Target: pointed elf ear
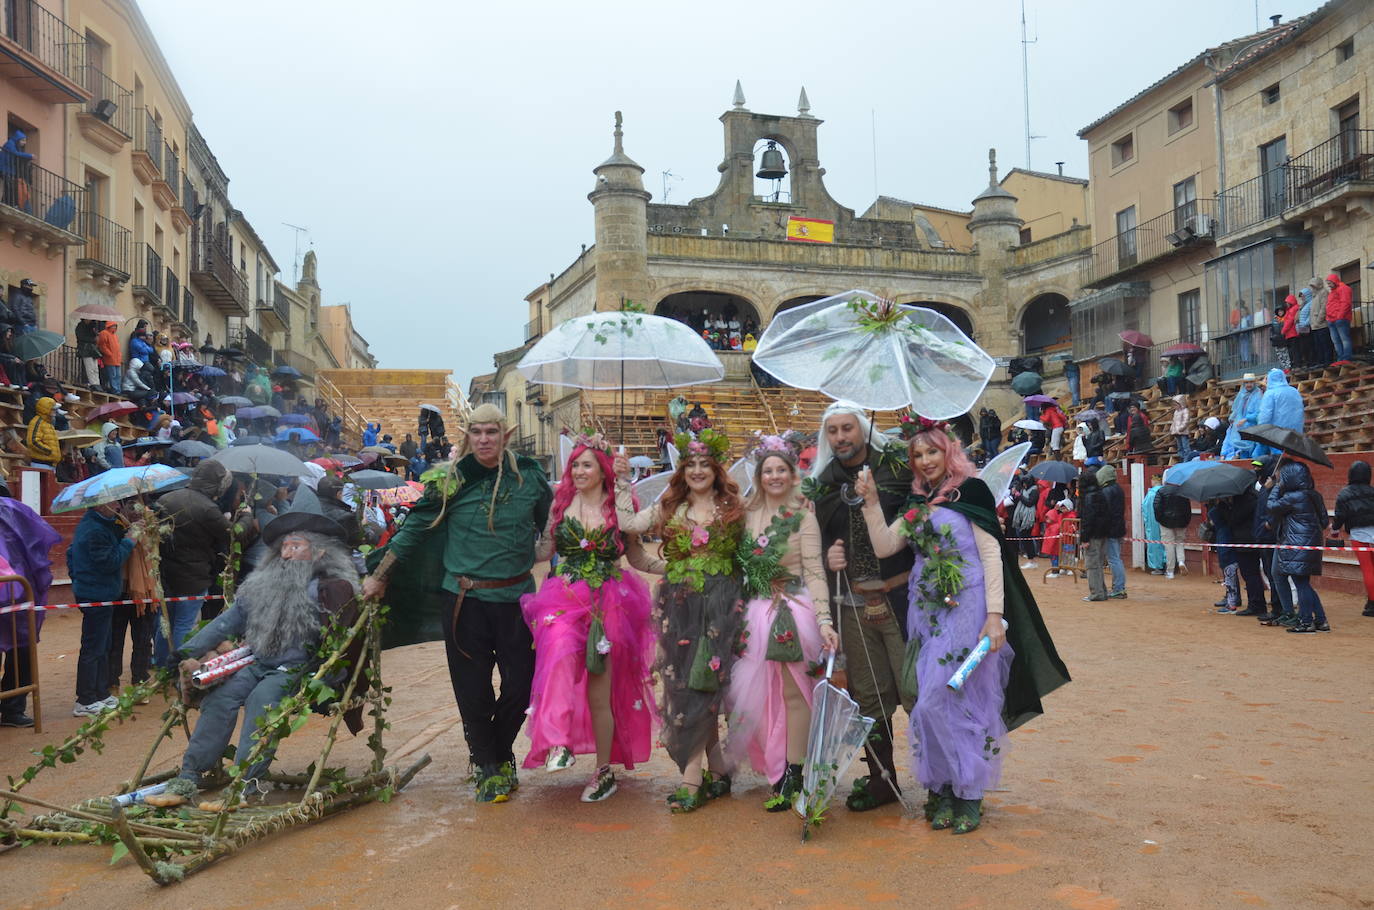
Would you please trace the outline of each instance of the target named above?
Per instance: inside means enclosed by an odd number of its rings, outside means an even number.
[[[504,442],[508,443],[512,437],[517,431],[520,428],[517,426],[513,426],[505,432],[504,437]]]

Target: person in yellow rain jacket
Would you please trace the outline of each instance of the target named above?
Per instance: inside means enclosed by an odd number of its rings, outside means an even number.
[[[31,460],[37,464],[53,466],[61,460],[62,455],[54,420],[54,413],[57,407],[55,400],[49,397],[42,397],[35,404],[35,417],[29,422],[25,437],[25,444]]]

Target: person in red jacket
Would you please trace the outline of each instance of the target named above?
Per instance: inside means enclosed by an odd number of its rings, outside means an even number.
[[[1059,567],[1060,559],[1063,549],[1063,540],[1066,535],[1065,522],[1075,521],[1077,516],[1073,509],[1073,501],[1066,496],[1056,503],[1046,516],[1044,527],[1044,534],[1040,553],[1051,560],[1051,570],[1046,577],[1057,577],[1061,574],[1072,575],[1069,569],[1060,574]]]
[[[97,336],[97,348],[100,354],[102,384],[106,392],[116,395],[120,394],[122,380],[121,376],[122,354],[117,332],[119,324],[111,320]]]
[[[1067,417],[1056,403],[1050,403],[1043,406],[1038,419],[1050,430],[1049,451],[1051,457],[1057,458],[1061,447],[1063,431],[1067,424]]]
[[[1340,280],[1336,274],[1329,274],[1325,280],[1325,284],[1328,291],[1326,302],[1326,315],[1331,337],[1335,350],[1336,364],[1348,363],[1353,351],[1351,336],[1351,322],[1353,311],[1353,296],[1351,288]]]
[[[1281,334],[1284,341],[1284,347],[1281,351],[1280,363],[1286,369],[1290,369],[1297,360],[1300,334],[1297,325],[1297,318],[1299,311],[1299,305],[1295,296],[1289,293],[1283,305],[1275,309],[1275,316],[1281,320]],[[1287,364],[1282,364],[1285,359]]]

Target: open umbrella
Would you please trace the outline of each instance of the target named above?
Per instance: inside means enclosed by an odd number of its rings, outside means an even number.
[[[377,456],[382,457],[392,454],[391,450],[378,445],[371,446],[367,446],[360,450],[360,453],[372,454]]]
[[[320,442],[320,437],[306,427],[293,427],[292,428],[279,430],[274,437],[276,442],[288,442],[303,443]]]
[[[817,390],[834,399],[849,401],[868,409],[888,410],[909,407],[930,419],[951,419],[967,412],[982,394],[997,363],[945,316],[932,310],[887,301],[867,291],[853,290],[781,312],[773,318],[754,351],[754,363],[781,381],[799,388]]]
[[[334,453],[329,457],[338,463],[341,469],[346,469],[362,465],[363,461],[359,457],[346,453]]]
[[[245,408],[253,406],[253,402],[248,398],[241,396],[225,396],[219,399],[221,404],[239,408]]]
[[[1165,484],[1178,485],[1199,471],[1208,470],[1224,463],[1219,461],[1196,459],[1169,467],[1164,473],[1163,478]]]
[[[1104,420],[1106,415],[1095,409],[1087,409],[1075,415],[1074,420],[1078,422],[1099,421]]]
[[[280,418],[282,415],[278,409],[269,405],[260,405],[253,409],[257,412],[251,416],[254,418]]]
[[[224,370],[214,366],[206,365],[199,370],[199,374],[202,378],[211,379],[215,379],[223,377],[227,375]]]
[[[197,401],[198,397],[196,393],[186,392],[174,392],[169,395],[164,397],[163,402],[169,401],[173,406],[191,403]]]
[[[406,481],[398,475],[383,471],[371,470],[361,470],[351,473],[348,479],[362,489],[369,490],[378,490],[398,488],[406,485]]]
[[[377,490],[375,494],[380,501],[388,505],[403,505],[418,501],[424,494],[424,487],[420,482],[408,481],[402,485],[394,488]]]
[[[1254,426],[1239,429],[1240,438],[1260,443],[1298,458],[1314,462],[1329,467],[1334,466],[1322,448],[1309,437],[1288,428],[1270,424],[1259,424]]]
[[[100,433],[92,429],[69,429],[58,432],[59,444],[74,444],[78,449],[99,441],[102,437]]]
[[[103,323],[111,321],[122,322],[130,318],[113,307],[97,303],[88,303],[69,312],[66,318],[77,320],[96,320]]]
[[[1218,462],[1216,467],[1205,470],[1197,470],[1179,484],[1178,489],[1180,494],[1194,501],[1204,502],[1224,497],[1240,495],[1255,484],[1255,476],[1253,471],[1237,466]]]
[[[214,446],[195,440],[183,440],[172,445],[170,451],[187,458],[210,458],[218,451]]]
[[[1057,404],[1057,401],[1053,397],[1042,394],[1033,394],[1023,398],[1023,403],[1034,405],[1044,405]]]
[[[1159,357],[1190,356],[1204,354],[1205,350],[1199,345],[1189,342],[1173,344],[1159,352]]]
[[[979,477],[984,481],[992,493],[994,502],[1000,502],[1006,495],[1016,471],[1031,448],[1031,442],[1024,442],[1008,448],[989,461],[979,473]]]
[[[38,359],[60,348],[65,340],[63,335],[51,331],[40,329],[36,329],[11,339],[11,353],[20,359],[25,361]]]
[[[435,413],[441,413],[440,409],[436,406],[432,404],[423,403],[419,405],[420,410],[424,410],[431,411]]]
[[[1011,388],[1017,393],[1024,396],[1040,394],[1043,383],[1043,377],[1039,373],[1032,371],[1024,371],[1019,373],[1011,379]]]
[[[293,413],[280,416],[280,423],[296,426],[302,426],[310,422],[310,417],[306,415]]]
[[[1150,336],[1135,330],[1126,330],[1119,332],[1119,338],[1124,342],[1135,347],[1148,348],[1153,346],[1154,342]]]
[[[271,373],[272,376],[279,376],[293,379],[301,377],[300,371],[295,368],[288,365],[283,365],[275,368]]]
[[[1118,391],[1114,392],[1108,393],[1107,398],[1111,400],[1116,400],[1120,401],[1127,400],[1133,400],[1138,401],[1139,399],[1138,395],[1133,392]]]
[[[857,702],[830,682],[835,658],[832,653],[827,659],[825,677],[816,684],[801,788],[794,802],[794,808],[803,820],[802,839],[808,839],[812,830],[820,824],[826,808],[855,758],[866,742],[874,720],[861,714]]]
[[[1134,369],[1118,358],[1110,357],[1101,359],[1098,363],[1099,371],[1116,376],[1125,376],[1134,374]]]
[[[114,468],[69,486],[56,496],[51,505],[52,513],[65,512],[113,502],[148,493],[163,491],[177,484],[188,482],[189,478],[172,467],[154,464],[140,467]]]
[[[287,452],[265,445],[255,444],[253,445],[233,446],[218,453],[209,460],[221,462],[226,469],[236,473],[295,477],[304,477],[310,474],[304,462]]]
[[[1073,465],[1067,462],[1054,460],[1047,460],[1039,463],[1030,469],[1030,473],[1034,478],[1047,480],[1053,483],[1069,483],[1078,477],[1078,472]]]
[[[138,410],[137,406],[129,401],[116,401],[105,403],[94,408],[86,414],[85,418],[88,423],[103,419],[125,415]]]
[[[1042,431],[1046,430],[1045,424],[1040,421],[1031,419],[1022,419],[1015,422],[1013,425],[1015,427],[1032,431]]]

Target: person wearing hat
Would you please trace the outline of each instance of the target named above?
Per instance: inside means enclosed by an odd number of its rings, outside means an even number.
[[[232,674],[205,695],[181,765],[181,776],[199,784],[204,774],[217,770],[237,724],[240,708],[244,713],[235,758],[242,765],[258,744],[258,723],[320,666],[316,652],[326,626],[336,621],[348,626],[357,619],[356,600],[359,579],[345,541],[345,530],[322,514],[314,492],[302,485],[290,509],[267,524],[262,535],[268,551],[265,561],[238,585],[233,604],[178,648],[183,684],[205,659],[242,645],[250,649],[255,661]],[[275,749],[265,748],[241,772],[242,779],[259,779],[269,767]],[[349,730],[356,734],[362,727],[361,706],[344,714]]]
[[[56,427],[54,422],[58,409],[56,401],[52,398],[44,396],[38,399],[35,404],[35,415],[28,423],[25,438],[26,449],[33,465],[52,467],[60,461],[62,456]]]
[[[36,285],[32,279],[25,278],[20,283],[19,288],[10,295],[9,305],[15,319],[14,332],[15,336],[29,333],[37,329],[37,309],[35,297]]]
[[[373,574],[364,581],[364,596],[383,597],[395,567],[401,566],[389,602],[408,606],[404,618],[393,613],[388,646],[443,637],[450,675],[472,762],[477,768],[476,797],[479,802],[503,802],[518,786],[513,748],[528,709],[534,670],[533,638],[520,610],[520,596],[535,591],[531,575],[537,539],[545,528],[553,495],[540,463],[507,448],[515,429],[498,406],[485,402],[471,412],[456,458],[426,484],[425,492],[388,544]],[[492,685],[493,670],[499,668],[502,688],[498,697]],[[438,573],[422,574],[426,565],[443,567]],[[399,588],[413,585],[413,594]]]

